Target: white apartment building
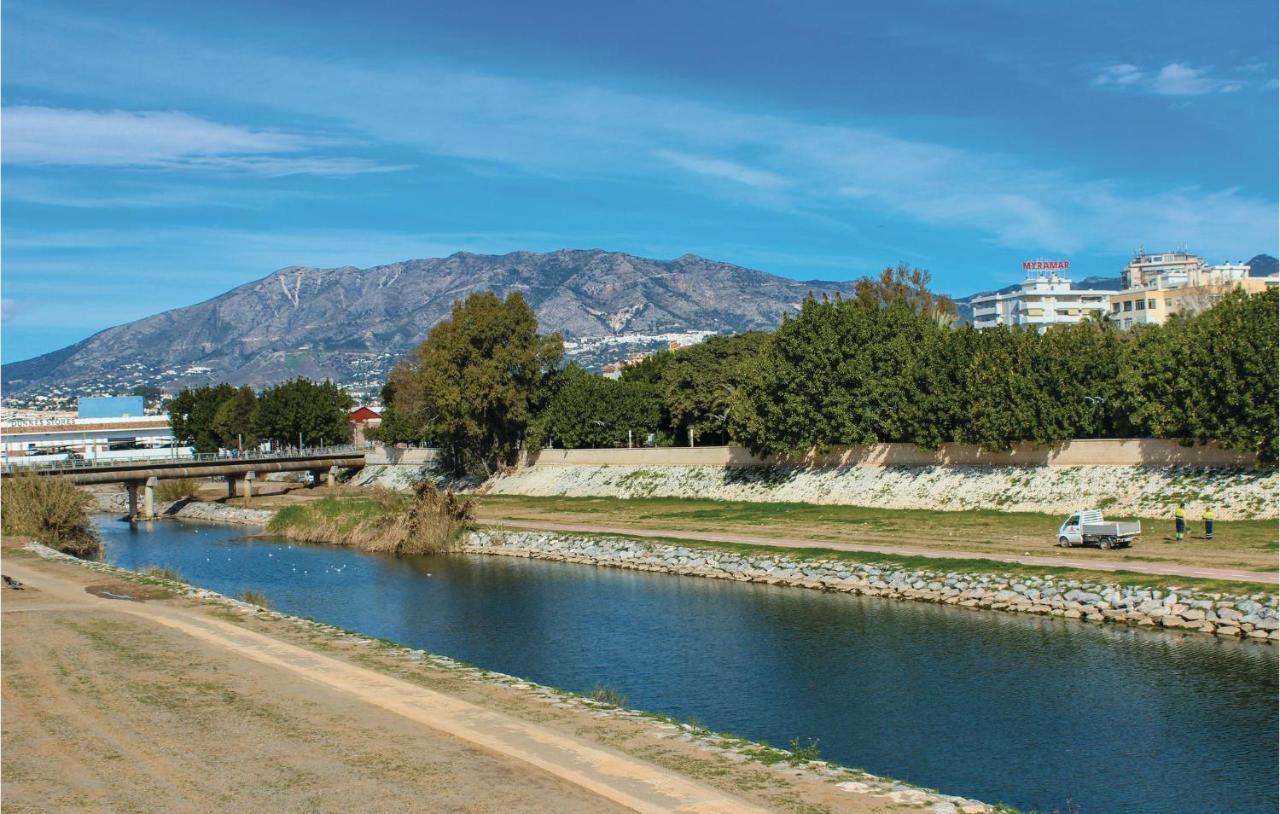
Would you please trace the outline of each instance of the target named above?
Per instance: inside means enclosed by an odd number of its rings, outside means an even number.
[[[1057,269],[1066,269],[1066,261],[1023,263],[1028,275],[1018,289],[1009,292],[989,294],[973,298],[974,326],[979,329],[989,329],[1004,325],[1033,327],[1041,333],[1051,325],[1078,323],[1093,314],[1106,314],[1109,309],[1109,299],[1117,291],[1096,289],[1073,289],[1070,278],[1057,273]]]
[[[1160,254],[1147,254],[1140,248],[1137,253],[1121,272],[1122,287],[1127,290],[1143,286],[1157,279],[1164,280],[1166,289],[1186,285],[1192,273],[1207,266],[1201,257],[1184,251],[1168,252]]]

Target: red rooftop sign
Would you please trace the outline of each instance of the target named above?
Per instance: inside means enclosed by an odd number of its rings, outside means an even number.
[[[1069,268],[1070,264],[1069,261],[1024,261],[1022,265],[1024,270],[1057,270]]]

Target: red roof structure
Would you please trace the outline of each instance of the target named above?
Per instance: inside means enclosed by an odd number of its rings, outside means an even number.
[[[381,418],[380,414],[365,406],[361,406],[350,414],[349,418],[350,422],[361,423]]]

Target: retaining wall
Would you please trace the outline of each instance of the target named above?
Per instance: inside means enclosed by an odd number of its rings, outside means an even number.
[[[546,532],[476,531],[469,533],[463,549],[467,553],[523,557],[663,573],[797,587],[1078,620],[1197,631],[1201,633],[1271,642],[1280,640],[1279,599],[1276,594],[1203,593],[1177,587],[1155,588],[1031,575],[920,570],[842,559],[811,558],[768,553],[740,554],[705,548],[655,543],[620,537],[586,537]]]
[[[384,465],[420,466],[436,461],[438,450],[429,448],[406,449],[393,447],[375,446],[365,452],[365,466]]]
[[[897,443],[839,447],[825,454],[757,457],[743,447],[666,447],[662,448],[550,449],[531,451],[522,463],[526,465],[740,466],[796,465],[819,466],[927,466],[948,465],[971,466],[1079,466],[1083,465],[1237,467],[1257,464],[1257,455],[1223,448],[1213,443],[1187,447],[1167,439],[1088,439],[1072,441],[1050,447],[1020,444],[1005,452],[991,452],[969,444],[946,444],[937,450],[924,450],[912,444]]]

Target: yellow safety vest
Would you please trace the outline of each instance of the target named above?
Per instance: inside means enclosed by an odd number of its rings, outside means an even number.
[[[1185,518],[1186,514],[1185,509],[1180,507],[1175,510],[1175,517],[1180,518]]]
[[[1205,511],[1201,517],[1205,520],[1213,520],[1214,518],[1212,511]]]

